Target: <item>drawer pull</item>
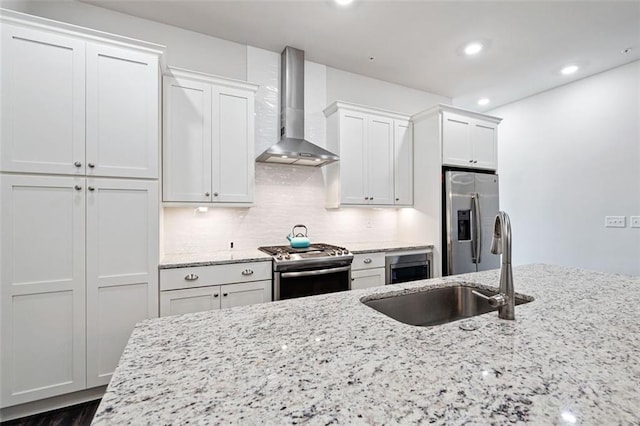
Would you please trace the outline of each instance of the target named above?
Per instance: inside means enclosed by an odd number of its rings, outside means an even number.
[[[250,269],[244,269],[246,270],[242,271],[242,275],[246,276],[251,275],[255,272],[254,271]]]
[[[366,258],[365,260],[364,258],[364,263],[366,264],[370,264],[372,261],[372,259],[370,258]]]
[[[200,277],[197,275],[192,273],[187,275],[186,275],[184,279],[188,281],[194,281],[198,279]]]

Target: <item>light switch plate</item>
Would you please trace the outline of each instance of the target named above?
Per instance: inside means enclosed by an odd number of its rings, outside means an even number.
[[[626,226],[626,217],[624,216],[606,216],[605,219],[605,227],[612,228],[625,228]]]
[[[640,228],[640,216],[631,216],[630,219],[630,226],[633,228]]]

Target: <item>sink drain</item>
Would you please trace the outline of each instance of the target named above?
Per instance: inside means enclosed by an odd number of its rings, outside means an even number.
[[[459,324],[459,328],[462,330],[467,331],[474,331],[481,327],[480,326],[480,325],[473,321],[464,321]]]

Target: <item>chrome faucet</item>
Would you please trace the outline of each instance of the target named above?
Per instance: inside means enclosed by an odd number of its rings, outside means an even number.
[[[499,318],[511,320],[515,320],[515,295],[512,270],[511,257],[511,228],[509,216],[504,211],[499,211],[495,219],[493,236],[491,246],[491,253],[496,254],[502,254],[502,263],[500,277],[499,294],[490,297],[475,291],[472,293],[487,300],[491,306],[498,307]]]

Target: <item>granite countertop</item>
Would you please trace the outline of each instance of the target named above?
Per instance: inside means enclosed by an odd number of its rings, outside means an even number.
[[[223,250],[199,253],[189,253],[191,252],[165,254],[162,258],[159,264],[159,269],[164,269],[215,265],[224,264],[263,261],[268,261],[272,259],[271,256],[257,249],[229,249]],[[352,253],[356,254],[378,252],[385,252],[401,250],[428,249],[432,249],[434,245],[429,245],[416,243],[392,241],[390,242],[363,242],[357,243],[335,244],[348,248]]]
[[[159,269],[164,269],[203,266],[207,266],[223,264],[264,261],[272,261],[272,256],[256,249],[229,249],[225,250],[197,253],[179,253],[165,254],[162,258],[159,265]]]
[[[430,328],[404,325],[362,304],[359,299],[395,291],[408,292],[421,288],[446,286],[455,280],[496,287],[499,279],[498,270],[242,307],[148,320],[136,326],[94,419],[95,424],[243,423],[284,424],[302,423],[385,424],[429,423],[450,424],[507,424],[525,422],[533,424],[640,424],[640,322],[635,308],[640,305],[640,278],[545,265],[531,265],[514,268],[515,290],[536,300],[516,307],[516,321],[500,320],[495,312]]]
[[[403,250],[429,250],[433,249],[433,244],[428,244],[412,242],[388,241],[384,242],[354,242],[338,244],[349,249],[354,254],[358,254],[380,252],[389,252]]]

